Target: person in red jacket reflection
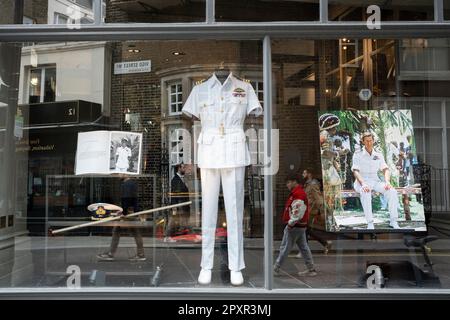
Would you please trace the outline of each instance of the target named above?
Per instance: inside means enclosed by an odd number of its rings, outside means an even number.
[[[300,184],[297,176],[293,175],[286,178],[286,185],[290,192],[282,215],[282,220],[286,225],[280,247],[279,254],[274,266],[274,274],[279,275],[281,266],[291,250],[294,244],[297,244],[304,259],[305,263],[307,269],[298,273],[301,276],[316,276],[317,274],[310,249],[307,242],[307,236],[306,232],[308,225],[309,215],[307,195]]]

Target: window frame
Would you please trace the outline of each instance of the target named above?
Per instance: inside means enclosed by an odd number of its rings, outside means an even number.
[[[170,127],[169,125],[168,136],[168,143],[169,165],[171,166],[181,162],[184,156],[184,151],[185,150],[181,151],[179,150],[183,147],[182,143],[184,141],[179,139],[180,136],[179,131],[180,129],[184,129],[179,125],[171,125]],[[172,155],[176,155],[177,162],[172,162]],[[175,143],[175,147],[176,151],[172,151],[172,144]],[[175,139],[171,139],[173,135],[177,135]],[[182,154],[180,157],[180,153]]]
[[[94,10],[93,9],[95,5],[96,0],[90,0],[91,4],[91,7],[88,7],[82,4],[81,4],[76,0],[67,0],[70,2],[74,3],[74,4],[86,9],[90,10]]]
[[[205,23],[157,24],[107,24],[101,22],[101,15],[95,15],[96,25],[82,25],[78,30],[69,30],[65,27],[45,25],[0,25],[0,41],[25,42],[56,41],[88,41],[94,39],[109,41],[138,40],[187,40],[204,39],[225,40],[230,39],[237,40],[254,39],[263,41],[264,109],[264,127],[268,132],[273,128],[272,103],[273,99],[271,38],[327,39],[350,38],[390,38],[394,39],[428,37],[450,37],[450,23],[439,19],[431,22],[391,22],[383,24],[381,32],[367,29],[365,23],[327,22],[327,0],[321,0],[321,18],[320,22],[296,23],[214,23],[214,0],[207,0],[207,18]],[[197,297],[210,298],[211,296],[228,297],[235,299],[247,298],[251,296],[261,298],[291,298],[326,299],[324,298],[360,299],[362,295],[367,298],[379,299],[384,298],[450,298],[450,289],[429,290],[425,289],[387,289],[382,292],[366,289],[341,289],[337,288],[315,289],[273,289],[273,272],[271,267],[273,263],[273,177],[268,174],[264,180],[264,286],[260,288],[238,288],[234,289],[222,288],[213,288],[202,290],[186,288],[84,288],[74,291],[63,288],[6,288],[0,288],[0,296],[5,297],[58,298],[91,295],[116,298],[132,297],[136,296],[158,298],[166,297],[183,299]],[[268,134],[265,144],[269,159],[271,155],[272,139]],[[94,0],[94,12],[101,12],[101,0]],[[435,4],[442,4],[442,0],[435,0]]]
[[[40,101],[36,103],[45,103],[54,102],[56,101],[57,91],[57,87],[55,82],[55,101],[44,101],[45,99],[45,78],[47,70],[48,69],[55,69],[55,76],[57,68],[55,63],[52,65],[39,65],[36,67],[28,67],[27,70],[27,93],[26,95],[28,104],[32,104],[30,101],[30,97],[31,89],[30,91],[31,79],[31,74],[33,70],[40,70],[41,80],[40,96],[39,100]],[[56,83],[56,78],[55,81]]]
[[[182,110],[181,109],[183,105],[184,102],[183,97],[183,87],[182,82],[180,79],[179,81],[175,81],[167,83],[167,87],[168,101],[167,106],[168,104],[168,115],[171,116],[178,116],[182,114]],[[172,112],[172,106],[173,106],[175,105],[177,110],[179,105],[181,107],[179,111]],[[174,105],[172,102],[172,96],[176,96],[176,101]],[[172,92],[172,86],[176,86],[176,90],[175,93]],[[179,94],[181,94],[181,100],[177,99]],[[180,86],[180,91],[178,91],[178,86]]]
[[[259,22],[255,25],[263,26],[266,31],[265,33],[269,34],[270,30],[266,30],[272,27],[276,27],[277,25],[298,26],[302,26],[321,25],[330,27],[334,24],[339,25],[345,25],[349,23],[354,23],[362,27],[366,27],[366,22],[350,22],[346,21],[340,22],[330,21],[328,17],[328,0],[319,0],[319,20],[313,21],[305,21],[287,22],[283,21],[265,22]],[[215,0],[205,0],[205,20],[201,22],[167,23],[127,23],[131,25],[152,26],[168,26],[172,25],[176,27],[184,25],[186,26],[205,25],[213,25],[217,24],[215,18]],[[384,26],[393,25],[391,26],[406,24],[416,24],[433,25],[437,23],[445,23],[450,20],[444,20],[444,0],[433,0],[434,14],[434,19],[426,21],[389,21],[383,23]],[[122,26],[127,24],[119,23],[106,23],[104,19],[106,15],[106,0],[92,0],[93,5],[91,9],[79,4],[74,0],[69,1],[83,8],[93,11],[95,25],[108,26]],[[253,25],[256,23],[244,22],[221,22],[220,26],[233,25],[239,26],[246,25]],[[47,25],[43,24],[36,24],[33,28],[38,28]],[[0,32],[3,27],[12,25],[4,25],[0,24]],[[424,30],[418,27],[419,34]],[[336,29],[331,28],[330,31],[336,31]],[[347,35],[343,34],[338,37],[343,37]],[[22,23],[15,25],[19,27]]]
[[[65,25],[72,24],[72,19],[68,16],[62,13],[58,12],[54,12],[54,16],[53,23],[55,25]],[[65,23],[59,23],[59,19],[61,18],[64,18],[68,21]]]

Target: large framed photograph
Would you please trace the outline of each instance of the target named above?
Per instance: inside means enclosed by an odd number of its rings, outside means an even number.
[[[410,110],[371,110],[369,111],[341,111],[319,112],[319,125],[324,203],[327,231],[335,231],[369,229],[413,229],[421,232],[426,230],[423,200],[420,182],[420,165],[415,146],[412,117]]]
[[[110,174],[117,173],[135,175],[140,174],[142,146],[142,134],[140,133],[117,131],[92,131],[88,132],[80,132],[78,136],[75,171],[75,175],[92,174]]]

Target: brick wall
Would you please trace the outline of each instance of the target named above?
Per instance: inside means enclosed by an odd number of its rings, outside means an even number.
[[[48,0],[35,0],[33,1],[24,1],[23,15],[33,19],[39,24],[47,24],[47,18]],[[8,0],[0,0],[0,24],[13,24],[14,15],[15,15],[14,11],[18,9],[17,5],[14,1]]]

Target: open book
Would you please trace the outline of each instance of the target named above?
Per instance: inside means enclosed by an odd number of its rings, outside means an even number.
[[[92,131],[88,132],[82,132],[78,133],[78,137],[75,168],[75,175],[92,174],[107,174],[118,173],[136,175],[140,173],[142,146],[142,133],[118,131]]]

